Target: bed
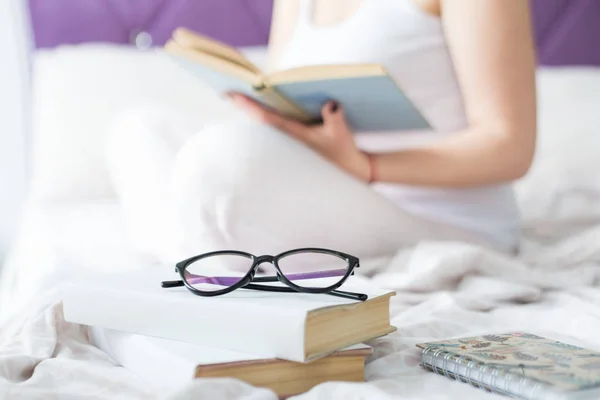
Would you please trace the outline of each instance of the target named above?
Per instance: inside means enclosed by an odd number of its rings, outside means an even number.
[[[154,46],[162,44],[173,27],[183,24],[243,48],[256,63],[263,64],[272,3],[268,0],[146,1],[80,2],[76,0],[29,0],[36,51],[32,56],[33,122],[29,136],[32,176],[24,220],[3,272],[0,288],[0,357],[5,367],[0,370],[0,398],[161,399],[275,399],[274,395],[232,380],[197,380],[182,388],[166,388],[158,382],[147,382],[115,364],[109,357],[89,344],[86,328],[63,323],[56,286],[68,276],[89,271],[113,272],[143,267],[147,261],[130,251],[121,216],[103,161],[103,139],[110,122],[121,109],[147,102],[170,107],[176,112],[197,116],[188,123],[198,128],[231,112],[227,105],[193,78],[177,73]],[[600,47],[596,39],[600,34],[600,4],[592,0],[537,0],[532,2],[540,68],[538,72],[540,129],[538,151],[532,172],[517,184],[517,193],[525,221],[523,252],[513,259],[475,247],[459,244],[423,243],[388,260],[378,274],[365,280],[399,291],[391,306],[392,321],[398,332],[373,342],[375,353],[368,361],[365,384],[327,383],[298,398],[357,399],[494,399],[492,395],[423,371],[418,365],[418,351],[413,344],[424,340],[494,331],[523,330],[600,350],[600,288],[600,156],[600,115]]]

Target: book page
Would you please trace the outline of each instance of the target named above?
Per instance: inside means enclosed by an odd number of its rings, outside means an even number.
[[[172,56],[179,61],[187,61],[187,63],[182,63],[188,69],[193,72],[199,73],[203,72],[201,78],[204,78],[207,84],[213,83],[205,75],[209,73],[213,76],[217,74],[236,79],[242,82],[247,86],[260,87],[264,86],[262,75],[258,74],[238,65],[206,53],[192,50],[182,47],[174,41],[168,41],[164,48],[167,54]]]
[[[178,28],[173,33],[172,37],[174,42],[184,49],[193,50],[214,56],[230,63],[235,64],[246,69],[255,74],[261,74],[261,70],[251,62],[241,53],[229,45],[184,28]]]
[[[387,74],[384,68],[377,64],[350,64],[346,65],[321,65],[301,67],[279,71],[269,74],[265,81],[269,84],[275,86],[280,84],[307,81],[326,80],[347,78],[356,77],[379,76],[385,76]]]

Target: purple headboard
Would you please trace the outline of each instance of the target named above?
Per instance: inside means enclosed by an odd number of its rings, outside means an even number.
[[[59,44],[74,44],[88,42],[108,42],[126,44],[133,44],[141,31],[146,37],[150,37],[153,45],[163,45],[176,27],[184,26],[236,46],[248,46],[265,44],[268,38],[272,7],[272,0],[29,0],[30,11],[35,43],[38,48],[53,47]]]
[[[267,43],[272,10],[272,0],[29,0],[35,40],[37,47],[50,47],[66,43],[100,42],[132,43],[140,32],[145,32],[145,38],[151,37],[153,45],[162,45],[176,27],[185,26],[236,46],[259,45]],[[534,28],[540,64],[545,65],[600,65],[600,0],[530,0],[532,4]]]
[[[595,65],[600,66],[600,1],[596,0],[532,0],[532,7],[539,62],[544,65]]]

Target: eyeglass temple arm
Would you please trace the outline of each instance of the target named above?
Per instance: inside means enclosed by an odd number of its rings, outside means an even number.
[[[299,292],[291,288],[275,286],[249,284],[242,287],[245,289],[273,292],[293,293],[297,293]],[[327,293],[327,294],[348,299],[364,301],[368,299],[368,295],[359,293],[335,290]],[[184,286],[183,280],[178,280],[176,281],[165,281],[161,282],[161,287],[166,288],[171,288]]]
[[[285,274],[286,278],[291,281],[295,280],[312,279],[332,277],[343,276],[346,274],[347,270],[345,269],[337,269],[335,270],[320,271],[297,273]],[[276,276],[257,277],[255,276],[252,281],[255,282],[276,282],[280,279]]]
[[[180,287],[185,286],[183,281],[181,280],[178,280],[174,281],[162,281],[161,283],[161,287],[164,288],[169,288]]]
[[[250,289],[255,290],[272,292],[293,293],[299,293],[299,291],[286,287],[263,285],[249,284],[244,286],[243,285],[243,289]],[[355,300],[364,301],[368,299],[368,297],[366,294],[351,292],[341,291],[337,290],[333,290],[324,294]]]

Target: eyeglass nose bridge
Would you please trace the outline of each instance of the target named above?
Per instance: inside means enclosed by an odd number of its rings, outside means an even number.
[[[260,265],[264,263],[268,263],[272,265],[275,270],[275,271],[279,276],[279,272],[275,266],[275,257],[270,255],[264,255],[256,257],[255,258],[254,263],[253,265],[251,277],[253,278],[256,273],[260,271],[260,272],[266,272],[264,271],[265,270],[261,271]]]
[[[273,264],[274,264],[275,257],[270,255],[261,255],[263,256],[256,257],[254,262],[256,266],[260,266],[260,264],[267,262]]]

